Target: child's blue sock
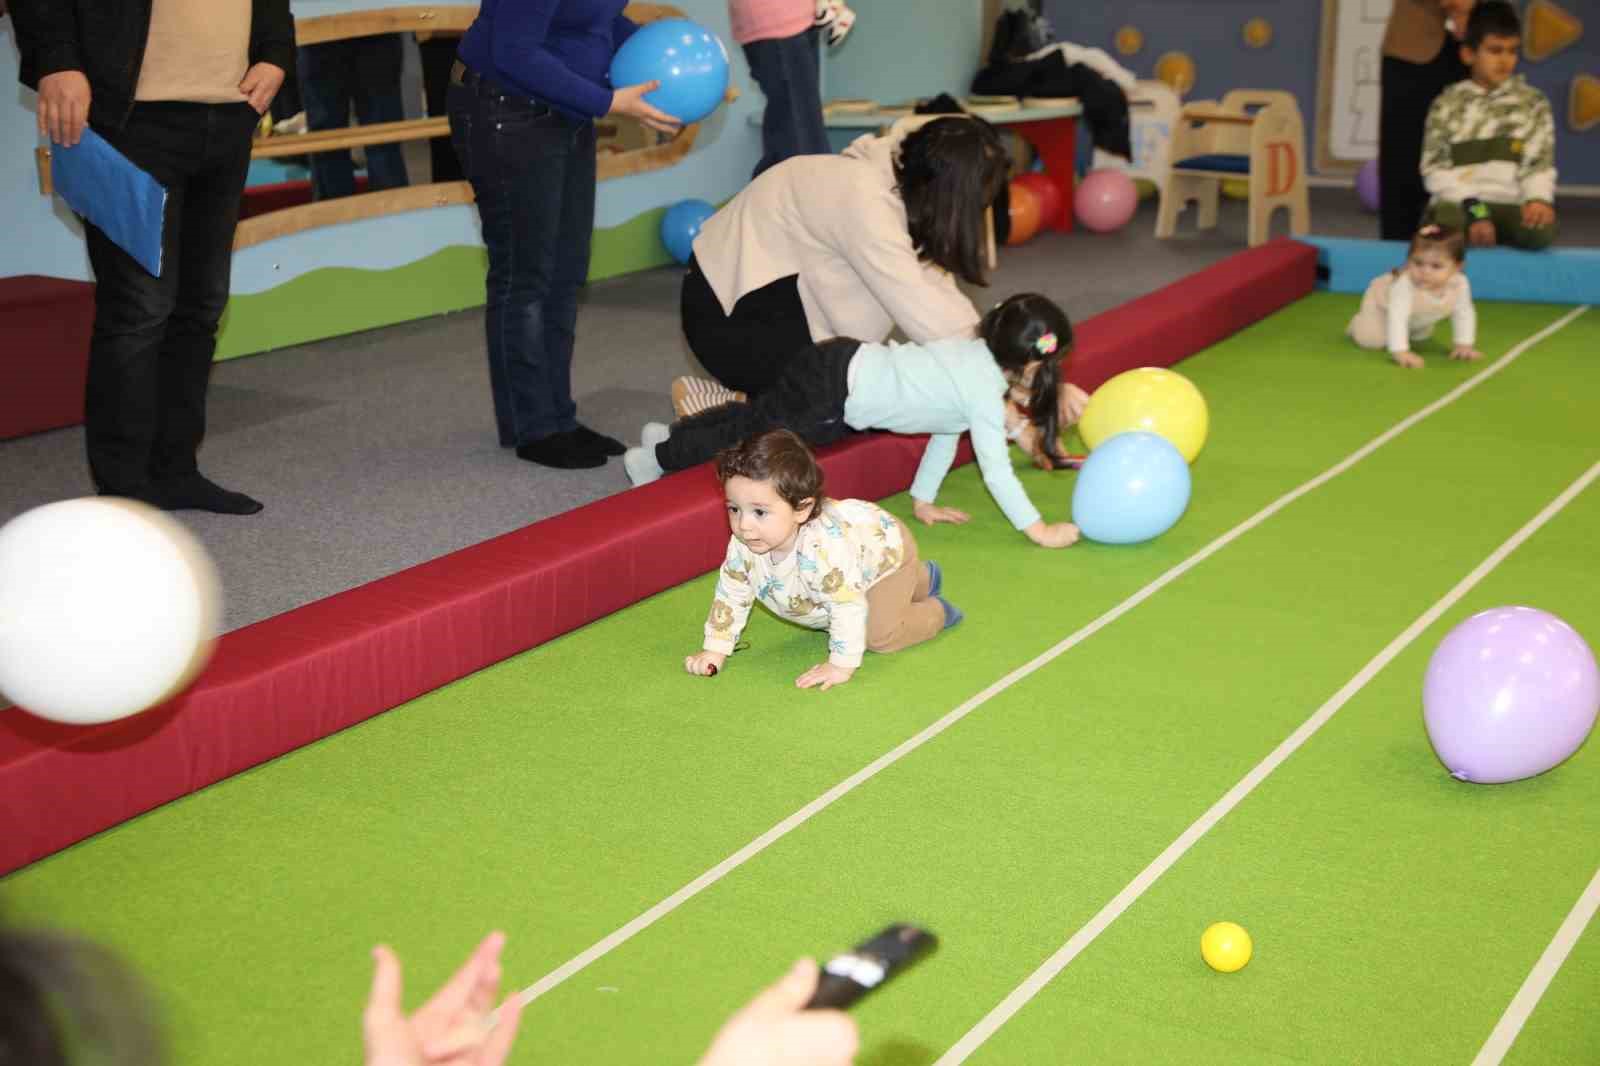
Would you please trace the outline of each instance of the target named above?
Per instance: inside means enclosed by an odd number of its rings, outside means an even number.
[[[964,614],[961,610],[942,597],[933,597],[938,601],[943,609],[945,618],[944,625],[945,630],[951,628],[963,621]]]
[[[925,564],[928,570],[930,579],[929,596],[938,597],[942,588],[942,571],[938,564],[929,559]]]

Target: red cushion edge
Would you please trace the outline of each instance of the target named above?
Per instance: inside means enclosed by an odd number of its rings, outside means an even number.
[[[707,464],[607,498],[223,635],[201,680],[176,700],[131,719],[96,727],[59,726],[13,710],[0,712],[0,825],[0,873],[10,872],[125,820],[317,740],[715,568],[727,544],[720,494]],[[1088,390],[1123,370],[1141,366],[1169,366],[1311,292],[1315,279],[1315,249],[1279,238],[1079,324],[1066,376]],[[880,499],[907,489],[921,454],[923,439],[873,433],[822,449],[820,456],[832,496]],[[965,441],[956,462],[972,461]]]

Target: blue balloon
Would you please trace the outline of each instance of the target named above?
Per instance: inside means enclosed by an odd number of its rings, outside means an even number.
[[[1078,473],[1072,501],[1073,520],[1086,538],[1103,543],[1128,544],[1150,540],[1172,527],[1184,513],[1191,494],[1190,470],[1181,453],[1165,438],[1147,431],[1129,431],[1112,436],[1093,450]]]
[[[729,59],[722,41],[711,31],[688,19],[663,19],[642,25],[614,55],[610,71],[612,87],[621,88],[658,80],[662,86],[643,97],[647,102],[686,123],[697,122],[711,114],[721,104],[729,79]]]
[[[702,199],[685,199],[669,207],[663,216],[660,229],[661,239],[667,250],[678,263],[686,264],[693,253],[692,245],[704,222],[714,214],[717,208]]]

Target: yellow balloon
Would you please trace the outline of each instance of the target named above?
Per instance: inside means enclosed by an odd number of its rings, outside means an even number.
[[[1247,931],[1234,922],[1220,922],[1210,925],[1204,932],[1201,939],[1201,953],[1204,960],[1212,969],[1222,973],[1231,973],[1242,969],[1250,960],[1253,950],[1252,941]]]
[[[1209,428],[1208,409],[1203,396],[1188,378],[1170,370],[1150,367],[1131,370],[1113,377],[1093,393],[1078,425],[1080,435],[1091,450],[1118,433],[1135,430],[1154,432],[1171,442],[1188,462],[1192,462],[1204,446]]]

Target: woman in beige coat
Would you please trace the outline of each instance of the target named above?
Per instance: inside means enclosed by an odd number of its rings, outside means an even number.
[[[1380,234],[1383,239],[1409,241],[1420,222],[1428,197],[1420,175],[1420,155],[1426,117],[1433,100],[1447,86],[1468,76],[1459,56],[1459,40],[1475,0],[1394,0],[1382,45],[1379,170],[1380,184]]]

